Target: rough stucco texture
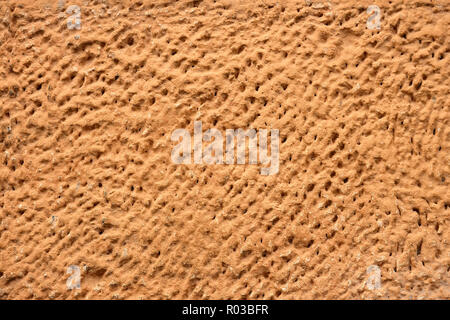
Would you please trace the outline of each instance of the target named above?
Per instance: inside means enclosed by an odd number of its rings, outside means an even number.
[[[449,1],[393,1],[199,1],[0,1],[0,299],[392,299],[449,298],[450,238],[449,149],[450,145],[449,52]],[[261,164],[227,165],[173,164],[171,132],[182,127],[192,132],[195,120],[203,121],[203,129],[280,129],[280,158],[278,175],[260,175]],[[368,29],[368,7],[373,4],[380,6],[380,29]],[[67,284],[71,264],[80,267],[80,289],[68,290]],[[80,6],[81,29],[68,28],[70,4]],[[372,270],[380,270],[379,286],[370,278]]]

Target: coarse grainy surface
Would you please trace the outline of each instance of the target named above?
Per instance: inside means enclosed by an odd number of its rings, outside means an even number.
[[[411,299],[449,299],[450,237],[450,140],[449,55],[450,5],[449,0],[293,1],[256,0],[252,1],[115,1],[37,1],[1,0],[0,13],[0,299]],[[203,129],[278,129],[280,133],[279,173],[267,176],[260,175],[261,164],[174,164],[171,159],[173,130],[181,127],[193,131],[194,121],[202,121]],[[370,29],[368,6],[379,5],[380,29]],[[69,266],[80,268],[80,288],[68,289]],[[74,26],[72,4],[80,6],[80,24]]]

